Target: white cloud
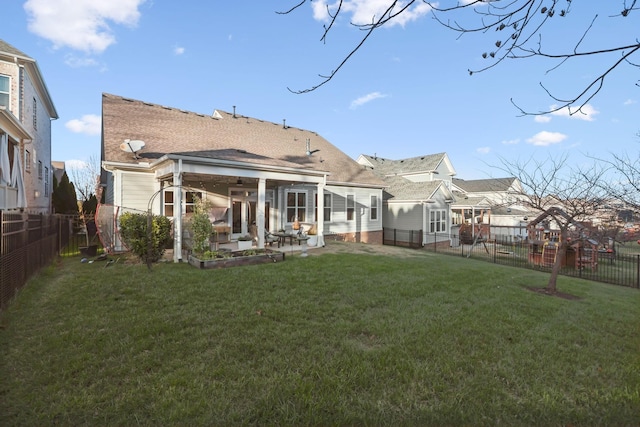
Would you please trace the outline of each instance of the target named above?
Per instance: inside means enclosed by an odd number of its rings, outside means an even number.
[[[109,23],[134,27],[139,20],[140,14],[138,7],[147,0],[27,0],[24,4],[24,8],[28,16],[28,30],[39,36],[51,41],[55,49],[66,47],[90,53],[100,53],[116,41],[115,37]]]
[[[487,154],[491,151],[490,147],[480,147],[476,149],[476,153],[477,152],[481,154]]]
[[[553,132],[543,131],[536,134],[532,137],[526,140],[528,143],[537,146],[547,146],[559,143],[566,139],[567,135],[557,132]]]
[[[90,164],[86,162],[81,160],[66,160],[65,163],[65,169],[68,170],[79,170],[88,169]]]
[[[567,107],[561,109],[550,114],[552,115],[587,121],[595,121],[595,115],[600,113],[590,104],[586,104],[578,110],[577,108],[572,108],[571,110]],[[554,109],[558,106],[552,105],[549,109]]]
[[[71,54],[65,55],[64,63],[73,68],[88,67],[100,65],[95,59],[91,58],[80,58]]]
[[[551,117],[548,115],[537,115],[534,117],[534,121],[538,123],[547,123],[551,121]]]
[[[382,94],[379,92],[373,92],[361,97],[360,97],[350,103],[350,109],[354,109],[359,107],[363,105],[376,99],[383,98],[387,97],[387,95]]]
[[[180,55],[184,54],[185,50],[185,48],[183,47],[175,47],[174,50],[174,54],[176,55]]]
[[[622,104],[626,106],[629,105],[631,105],[637,103],[637,101],[636,100],[628,99]]]
[[[101,119],[98,115],[89,114],[87,115],[83,115],[81,119],[73,119],[65,123],[65,127],[72,132],[77,133],[82,133],[88,135],[99,135],[101,131]]]
[[[344,0],[340,10],[340,14],[351,14],[350,21],[357,25],[364,25],[369,24],[374,20],[379,18],[385,14],[390,4],[389,0]],[[414,21],[427,14],[431,11],[431,7],[427,4],[423,2],[416,2],[416,5],[410,7],[404,11],[387,24],[390,26],[398,25],[403,26],[409,22]],[[328,10],[332,13],[336,13],[338,4],[337,2],[330,3],[326,0],[321,0],[312,2],[311,3],[314,19],[321,21],[328,21],[330,18]],[[406,4],[401,2],[395,7],[394,11],[397,11]]]
[[[508,140],[502,141],[502,144],[507,145],[515,145],[519,143],[521,141],[518,139],[510,139],[512,140]]]

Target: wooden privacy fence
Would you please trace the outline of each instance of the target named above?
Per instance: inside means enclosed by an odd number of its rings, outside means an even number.
[[[69,242],[72,232],[72,221],[62,216],[7,212],[0,211],[0,310],[4,309],[15,295],[26,283],[29,278],[43,267],[50,264],[53,260]]]

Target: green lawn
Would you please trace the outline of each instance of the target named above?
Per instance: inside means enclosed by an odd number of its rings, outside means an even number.
[[[0,425],[345,425],[640,425],[640,291],[560,276],[559,290],[580,297],[575,301],[540,295],[525,288],[546,285],[547,274],[409,249],[405,258],[368,254],[314,254],[308,257],[288,256],[285,262],[218,270],[198,270],[186,264],[161,264],[148,271],[146,266],[119,262],[105,268],[105,263],[82,264],[78,258],[65,259],[36,277],[0,317]]]

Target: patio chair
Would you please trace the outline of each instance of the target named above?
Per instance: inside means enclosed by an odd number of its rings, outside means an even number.
[[[265,231],[265,246],[273,246],[273,243],[278,243],[279,241],[279,237],[274,235],[267,231]]]

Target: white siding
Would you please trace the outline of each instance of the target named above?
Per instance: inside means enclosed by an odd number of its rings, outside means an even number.
[[[382,190],[376,189],[334,186],[326,186],[324,190],[325,194],[330,193],[332,197],[331,218],[330,222],[325,221],[324,226],[324,234],[343,234],[347,233],[381,231],[382,229],[383,207],[381,202],[382,198]],[[316,221],[314,217],[316,186],[293,186],[286,188],[281,206],[282,211],[281,215],[286,216],[286,195],[287,191],[307,191],[307,222],[311,222]],[[353,195],[355,199],[355,204],[354,219],[347,222],[346,201],[347,194]],[[378,202],[378,219],[373,221],[370,218],[370,200],[372,194],[377,196]],[[290,221],[284,220],[285,227],[290,229]]]
[[[408,230],[422,230],[424,225],[423,218],[424,207],[420,204],[412,203],[389,203],[384,206],[385,211],[384,218],[384,227],[386,228]]]
[[[151,198],[155,193],[159,187],[154,178],[153,174],[126,172],[120,173],[121,183],[120,187],[122,192],[121,197],[120,206],[125,209],[133,209],[141,211],[147,211],[149,206],[149,202]],[[159,214],[159,196],[156,196],[153,205],[153,213]]]

